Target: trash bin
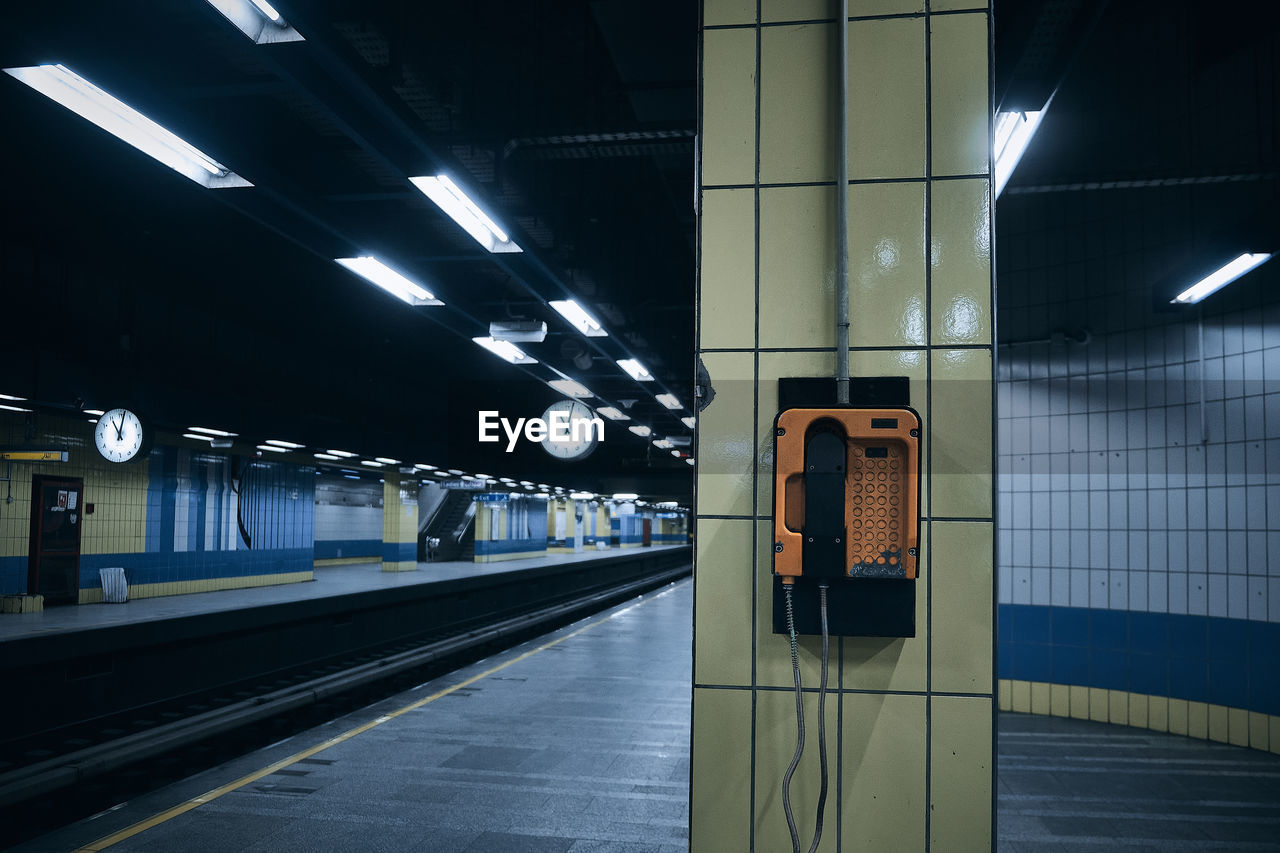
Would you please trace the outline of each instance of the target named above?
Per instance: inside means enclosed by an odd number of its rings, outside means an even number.
[[[110,603],[123,603],[127,601],[128,595],[128,588],[124,567],[100,568],[100,576],[103,593],[103,601]]]

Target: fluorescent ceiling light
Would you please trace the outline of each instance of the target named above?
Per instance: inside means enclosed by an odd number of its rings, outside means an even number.
[[[630,431],[639,436],[646,437],[651,434],[651,430],[648,426],[636,425],[629,427]]]
[[[191,432],[206,434],[210,436],[223,437],[235,437],[239,434],[232,432],[197,426],[192,426],[188,428]]]
[[[214,440],[214,436],[208,435],[204,435],[188,432],[182,434],[182,437],[193,440],[198,440],[211,442]]]
[[[551,495],[546,492],[540,492],[536,494],[535,493],[534,497],[544,499],[550,499]]]
[[[597,320],[573,300],[553,300],[548,304],[559,313],[585,336],[596,337],[609,336]]]
[[[265,444],[259,444],[256,449],[278,453],[283,453],[288,452],[286,448]]]
[[[998,197],[1024,154],[1042,119],[1045,110],[1017,112],[1002,112],[997,115],[995,127],[994,153],[995,157],[994,178],[994,195]]]
[[[1247,253],[1239,256],[1179,294],[1172,302],[1184,304],[1195,304],[1273,257],[1271,253]]]
[[[673,443],[664,438],[657,439],[652,442],[654,446],[663,449],[669,449],[673,447]]]
[[[487,480],[494,479],[491,475],[484,473],[477,473],[474,475],[476,479]]]
[[[396,465],[400,464],[400,460],[395,459],[386,457],[375,457],[376,461],[377,461],[386,465]]]
[[[410,177],[409,181],[429,198],[490,253],[517,253],[523,250],[510,239],[509,235],[495,222],[459,187],[445,174],[433,176]]]
[[[653,376],[637,359],[630,358],[617,360],[616,363],[634,379],[641,382],[647,382],[655,380]]]
[[[357,456],[357,454],[341,450],[330,449],[326,452],[332,455],[344,458],[353,458]]]
[[[5,394],[0,394],[0,399],[4,400],[15,401],[24,401],[28,398],[18,396],[14,396]],[[100,416],[103,412],[97,412]]]
[[[370,467],[379,468],[383,467],[383,463],[378,461],[372,460],[361,460],[361,464],[365,465]]]
[[[674,457],[679,458],[682,456],[682,452],[676,449],[672,449],[670,452]]]
[[[609,419],[621,421],[630,420],[630,417],[615,407],[610,406],[597,409],[597,413],[603,415]]]
[[[105,412],[101,410],[91,409],[86,409],[82,411],[86,414],[91,415],[97,417],[101,417]],[[5,398],[4,395],[0,395],[0,398],[11,399],[9,398]]]
[[[325,453],[315,453],[314,456],[315,458],[329,461],[339,461],[340,457],[331,454]]]
[[[448,478],[450,475],[446,472],[437,470],[432,472],[434,476]]]
[[[207,188],[219,188],[253,185],[200,150],[62,65],[48,65],[7,68],[6,73],[174,170]]]
[[[0,404],[0,409],[9,411],[25,413],[29,413],[33,411],[32,409],[8,405]]]
[[[417,463],[414,467],[421,470],[432,471],[437,470],[437,466],[421,463]]]
[[[496,339],[492,337],[473,337],[473,341],[508,362],[514,364],[537,364],[537,360],[527,355],[518,347],[508,341]]]
[[[686,463],[691,466],[695,464],[695,459],[690,457],[685,459]]]
[[[668,393],[656,395],[656,400],[668,409],[676,410],[683,408],[679,400],[675,395]]]
[[[361,479],[358,475],[344,474],[343,477],[350,480],[359,480]]]
[[[265,444],[271,445],[283,448],[296,450],[304,447],[304,445],[296,443],[280,440],[270,439],[265,441]]]
[[[548,385],[552,388],[567,396],[577,398],[590,397],[594,396],[591,391],[581,384],[573,380],[567,379],[548,380]]]
[[[267,44],[305,40],[280,14],[272,5],[264,0],[207,0],[217,10],[256,44]]]
[[[465,474],[465,472],[461,470],[455,469],[448,469],[448,474],[456,476],[461,476]]]
[[[634,493],[616,493],[612,495],[612,499],[627,501],[638,499],[638,494]]]
[[[99,419],[95,417],[96,418],[89,418],[88,421],[89,423],[94,424],[98,423]]]
[[[695,428],[696,424],[696,420],[695,417],[689,416],[687,417],[682,417],[681,420],[685,425],[691,429]]]
[[[390,268],[372,256],[361,256],[352,258],[337,258],[336,262],[408,304],[416,306],[444,304],[429,291]]]
[[[572,492],[569,498],[576,500],[589,500],[594,498],[596,494],[589,492]]]

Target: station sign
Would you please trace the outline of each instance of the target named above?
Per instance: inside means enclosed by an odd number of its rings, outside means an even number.
[[[455,490],[482,491],[486,487],[483,483],[475,481],[467,481],[447,480],[438,484],[445,489]]]
[[[509,500],[509,494],[489,493],[477,495],[475,499],[477,502],[490,503],[503,503]]]

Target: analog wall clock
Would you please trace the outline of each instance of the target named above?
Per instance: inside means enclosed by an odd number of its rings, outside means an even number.
[[[144,427],[139,417],[133,412],[124,408],[114,408],[100,416],[95,428],[95,446],[103,458],[114,463],[128,462],[136,458],[142,449],[146,437]]]
[[[558,440],[554,431],[541,444],[545,451],[555,458],[567,461],[585,458],[593,451],[599,442],[599,434],[589,421],[598,418],[590,408],[578,400],[563,400],[549,406],[542,416],[549,428],[557,422],[567,425],[561,429],[568,433],[567,440]],[[575,431],[575,421],[579,422]]]

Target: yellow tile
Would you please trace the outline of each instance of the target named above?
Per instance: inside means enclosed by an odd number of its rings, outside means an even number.
[[[932,617],[932,689],[946,692],[987,693],[991,691],[993,644],[993,524],[984,522],[934,522],[930,526],[932,597],[936,605]],[[1025,710],[1030,711],[1030,692],[1027,688]],[[1019,698],[1015,683],[1014,703],[1017,711]]]
[[[1050,713],[1055,716],[1062,717],[1067,717],[1071,715],[1071,689],[1066,685],[1050,684]]]
[[[1168,706],[1168,731],[1174,734],[1189,735],[1189,703],[1185,700],[1171,698],[1167,700]]]
[[[704,185],[753,183],[755,176],[755,135],[756,35],[754,29],[744,30],[709,30],[703,32],[703,127],[700,141],[702,153],[702,181]]]
[[[760,225],[761,231],[759,304],[760,342],[763,347],[834,347],[834,191],[833,187],[783,187],[763,189],[760,193]]]
[[[1088,687],[1089,719],[1101,722],[1109,722],[1109,691],[1104,689]]]
[[[860,347],[920,346],[926,343],[924,268],[924,185],[915,183],[889,183],[885,184],[853,185],[849,189],[849,259],[851,344]]]
[[[932,336],[934,344],[990,344],[992,307],[991,258],[991,220],[987,180],[934,181],[932,188],[931,276]]]
[[[919,734],[925,730],[924,697],[887,694],[844,694],[843,699],[842,766],[840,770],[843,787],[842,834],[843,848],[847,850],[920,850],[924,848],[925,774],[925,740]]]
[[[699,522],[695,574],[695,681],[700,684],[751,685],[753,521],[704,519]]]
[[[1228,737],[1231,744],[1238,746],[1249,746],[1251,729],[1250,713],[1247,709],[1233,708],[1228,708]]]
[[[993,705],[990,699],[939,696],[932,699],[931,728],[931,845],[937,850],[986,850],[992,846],[992,787],[994,770],[992,762],[992,736]]]
[[[755,850],[790,850],[789,834],[782,805],[782,779],[795,751],[797,726],[794,693],[790,691],[764,691],[757,693],[755,797]],[[807,845],[814,832],[814,821],[820,783],[818,747],[817,696],[806,694],[804,704],[806,732],[806,745],[802,759],[793,777],[790,789],[790,800],[800,835]],[[818,851],[836,851],[836,834],[833,830],[837,812],[834,782],[840,770],[835,761],[839,720],[837,695],[828,695],[826,707],[828,734],[829,789],[824,818],[826,828]]]
[[[925,174],[926,107],[925,102],[924,18],[851,22],[849,26],[849,134],[848,141],[849,177],[854,180],[891,177],[919,177]]]
[[[982,10],[986,9],[986,4],[980,0],[934,0],[930,5],[931,11],[936,12],[942,11],[965,10],[975,9]]]
[[[1146,728],[1149,723],[1149,698],[1146,694],[1129,693],[1129,716],[1128,725]]]
[[[1274,715],[1270,715],[1268,720],[1269,730],[1268,740],[1270,752],[1280,754],[1280,716]]]
[[[1207,703],[1199,702],[1187,702],[1187,732],[1188,736],[1201,739],[1207,739],[1209,716]]]
[[[1109,689],[1107,698],[1108,708],[1108,722],[1119,725],[1129,725],[1129,719],[1128,692]]]
[[[1228,709],[1222,705],[1210,704],[1206,707],[1208,711],[1208,739],[1218,742],[1229,742],[1229,720]]]
[[[756,7],[755,0],[704,0],[703,7],[703,23],[707,26],[739,24],[751,24],[755,23]]]
[[[1051,711],[1051,692],[1049,684],[1041,682],[1033,682],[1031,685],[1031,712],[1040,715],[1049,715]]]
[[[1268,715],[1250,711],[1248,716],[1249,730],[1249,746],[1255,749],[1268,750],[1269,746]]]
[[[997,682],[997,691],[998,709],[1005,712],[1012,711],[1012,681],[1008,679],[999,679]]]
[[[927,656],[928,628],[926,592],[918,581],[915,612],[916,634],[915,638],[847,638],[843,639],[844,687],[854,689],[923,691],[927,689]],[[921,530],[921,553],[927,553],[929,538],[929,524],[923,524]]]
[[[714,853],[737,853],[748,848],[748,829],[750,818],[751,691],[704,689],[694,689],[692,720],[690,835],[692,849]]]
[[[760,685],[790,688],[794,682],[789,639],[786,635],[772,633],[772,576],[771,523],[757,522],[757,586],[758,592],[756,605],[756,683]],[[802,681],[806,688],[819,686],[821,673],[821,639],[817,636],[800,636],[798,644]],[[839,639],[829,639],[829,687],[835,685],[837,680]]]
[[[936,16],[931,18],[932,126],[932,167],[934,175],[986,174],[989,161],[988,48],[987,18],[985,14]]]
[[[1163,732],[1170,731],[1170,700],[1165,697],[1148,696],[1148,727],[1153,730]]]
[[[752,473],[754,457],[754,359],[750,353],[706,353],[701,357],[717,393],[714,401],[700,414],[697,455],[699,462],[697,504],[697,513],[709,515],[750,515],[752,511]]]
[[[830,19],[838,18],[838,5],[832,0],[761,0],[761,20],[765,22],[800,21]],[[853,14],[852,3],[849,14]]]
[[[701,260],[702,268],[699,304],[700,346],[704,348],[753,347],[755,339],[754,230],[754,191],[745,189],[709,190],[703,193]]]
[[[1030,683],[1022,680],[1014,680],[1012,683],[1012,711],[1020,713],[1030,713],[1031,709],[1031,694]]]
[[[835,37],[834,24],[810,24],[806,25],[769,27],[762,30],[760,82],[760,176],[763,183],[830,181],[834,179],[833,141],[835,136],[835,88],[831,70]]]
[[[991,354],[985,350],[945,350],[933,352],[932,410],[924,434],[926,443],[932,440],[932,500],[929,511],[931,515],[949,517],[990,517],[992,510],[992,415]]]

